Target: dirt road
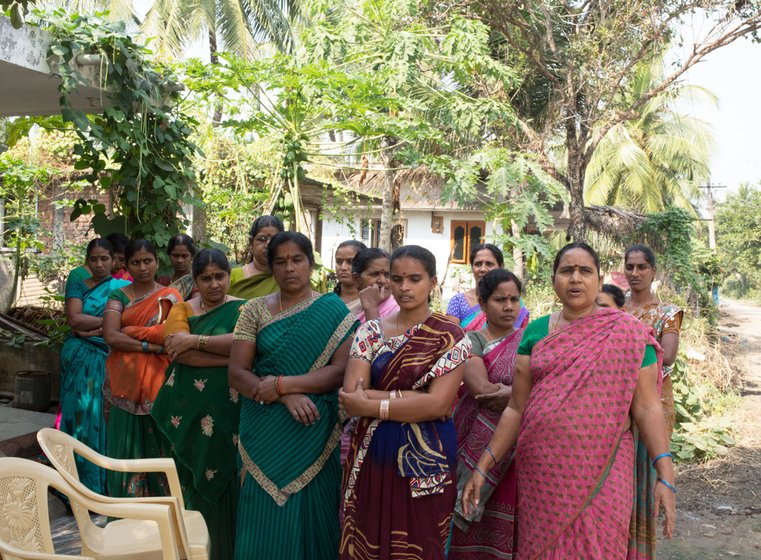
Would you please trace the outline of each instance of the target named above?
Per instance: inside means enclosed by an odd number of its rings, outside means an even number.
[[[658,560],[708,560],[728,558],[761,560],[761,307],[733,301],[724,301],[721,309],[728,315],[723,321],[722,333],[734,332],[747,352],[746,359],[750,374],[742,398],[742,405],[731,415],[737,443],[726,457],[698,466],[680,468],[677,475],[678,497],[677,534],[672,541],[658,540]]]

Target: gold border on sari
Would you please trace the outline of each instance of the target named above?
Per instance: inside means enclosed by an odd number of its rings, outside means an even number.
[[[240,441],[238,443],[238,448],[243,466],[240,477],[240,483],[243,484],[247,471],[264,491],[281,507],[285,504],[290,495],[298,493],[302,489],[320,472],[340,441],[342,430],[340,425],[336,424],[323,451],[314,463],[295,479],[282,488],[278,488],[276,484],[264,474],[262,470],[253,462]]]

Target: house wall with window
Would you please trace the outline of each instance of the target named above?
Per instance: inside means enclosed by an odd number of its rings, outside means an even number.
[[[401,244],[415,244],[428,248],[436,257],[439,281],[444,280],[445,286],[444,295],[447,299],[450,292],[458,290],[461,282],[456,272],[468,267],[470,247],[483,242],[493,242],[495,234],[492,222],[487,222],[484,217],[484,213],[477,210],[442,209],[434,210],[402,210],[400,225],[403,230]],[[335,268],[335,252],[338,245],[344,240],[353,239],[362,240],[367,246],[377,246],[380,223],[380,211],[370,213],[367,217],[346,218],[342,220],[327,215],[323,218],[321,244],[319,248],[324,264],[331,268]]]

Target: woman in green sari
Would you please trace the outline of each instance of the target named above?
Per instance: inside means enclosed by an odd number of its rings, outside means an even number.
[[[338,552],[339,531],[338,516],[341,470],[339,459],[340,422],[338,416],[337,390],[341,384],[356,320],[336,294],[321,295],[311,290],[310,278],[314,257],[310,240],[300,233],[282,232],[273,237],[268,248],[268,262],[281,291],[251,301],[244,307],[234,333],[229,370],[230,385],[243,396],[238,443],[242,485],[238,514],[235,558],[249,560],[279,558],[314,560],[335,560]]]
[[[231,271],[229,295],[246,299],[251,299],[268,295],[278,291],[278,286],[272,275],[268,262],[267,249],[271,238],[278,233],[284,231],[284,226],[278,217],[270,215],[259,216],[253,223],[249,235],[251,246],[252,261],[244,266]]]
[[[65,296],[65,311],[68,325],[72,329],[61,350],[61,418],[60,429],[100,453],[106,453],[106,429],[103,411],[102,388],[108,349],[102,335],[103,312],[110,292],[127,285],[128,281],[115,279],[111,275],[113,252],[110,243],[104,239],[96,238],[87,245],[87,265],[86,276],[82,275],[78,278],[72,274],[67,282]],[[81,481],[93,491],[102,494],[106,491],[105,471],[77,456],[77,467]]]
[[[227,371],[233,330],[245,301],[228,295],[230,265],[225,255],[217,249],[204,249],[195,256],[192,265],[192,275],[199,294],[186,302],[176,304],[170,312],[164,327],[165,346],[172,362],[167,371],[167,379],[151,409],[151,414],[166,441],[166,448],[175,460],[187,507],[201,512],[209,529],[211,541],[211,559],[226,560],[233,556],[238,492],[236,472],[237,449],[232,440],[237,436],[240,408],[238,393],[228,386]]]

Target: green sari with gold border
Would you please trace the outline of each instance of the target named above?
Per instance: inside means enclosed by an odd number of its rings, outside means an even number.
[[[328,393],[307,395],[318,409],[321,418],[313,425],[307,427],[294,420],[284,404],[261,405],[248,399],[242,400],[239,436],[239,462],[242,486],[238,514],[235,558],[248,560],[278,558],[313,560],[328,559],[333,560],[337,557],[339,536],[338,514],[341,473],[338,445],[342,431],[338,415],[337,390]],[[336,350],[355,330],[357,321],[337,295],[331,293],[303,302],[272,317],[264,298],[252,300],[244,307],[235,332],[235,339],[255,341],[256,350],[253,375],[302,375],[327,365]]]
[[[216,367],[197,367],[173,362],[167,370],[167,380],[161,389],[151,410],[151,414],[175,460],[187,508],[201,512],[209,529],[212,560],[228,560],[233,555],[238,497],[235,438],[238,430],[240,406],[238,393],[229,386],[226,366]],[[191,334],[214,336],[232,333],[245,300],[235,300],[223,304],[201,315],[188,317],[188,323]]]

